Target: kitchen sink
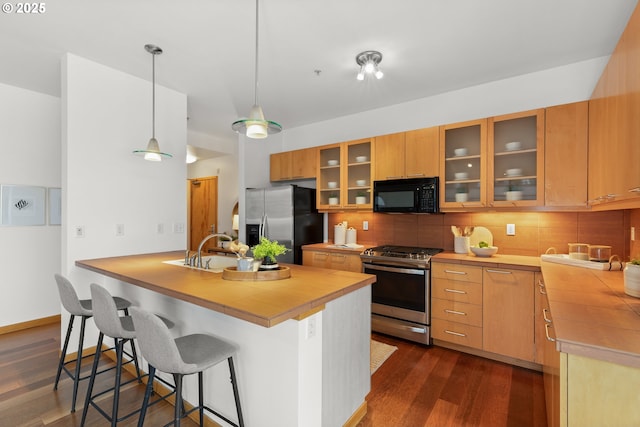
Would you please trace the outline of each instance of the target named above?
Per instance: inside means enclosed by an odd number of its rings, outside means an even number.
[[[185,268],[187,268],[215,273],[221,273],[224,268],[228,267],[237,266],[237,257],[214,255],[210,256],[202,256],[202,265],[206,266],[208,260],[209,264],[209,269],[195,267],[184,264],[184,258],[176,260],[163,261],[163,263],[179,266]]]

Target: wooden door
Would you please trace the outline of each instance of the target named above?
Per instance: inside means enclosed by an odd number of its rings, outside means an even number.
[[[189,214],[190,218],[189,233],[189,248],[193,251],[197,250],[200,242],[205,237],[213,231],[218,233],[217,222],[218,177],[204,177],[206,178],[189,179]],[[207,242],[203,248],[203,253],[206,253],[209,247],[215,247],[217,244],[217,239],[212,239]]]

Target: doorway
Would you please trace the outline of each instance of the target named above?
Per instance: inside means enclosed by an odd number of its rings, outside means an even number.
[[[192,179],[188,179],[189,215],[189,241],[188,245],[190,250],[196,251],[203,238],[212,233],[218,232],[217,222],[218,212],[218,176],[207,177]],[[208,252],[209,247],[217,247],[217,239],[212,239],[207,242],[203,248],[204,253]]]

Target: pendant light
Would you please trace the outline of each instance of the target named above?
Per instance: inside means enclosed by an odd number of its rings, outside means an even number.
[[[150,44],[145,45],[145,50],[152,55],[152,136],[147,145],[146,149],[142,150],[134,150],[133,153],[137,155],[143,155],[145,160],[152,161],[161,161],[163,157],[172,158],[172,154],[165,153],[160,151],[158,142],[155,137],[155,56],[163,53],[162,49],[160,47]]]
[[[270,134],[277,133],[282,130],[281,125],[273,121],[266,120],[261,108],[258,103],[258,68],[259,46],[258,41],[259,35],[258,0],[256,0],[256,12],[255,23],[256,27],[255,38],[255,69],[254,104],[250,111],[249,118],[244,118],[233,122],[232,127],[233,130],[240,133],[245,133],[248,138],[259,139],[265,138]]]

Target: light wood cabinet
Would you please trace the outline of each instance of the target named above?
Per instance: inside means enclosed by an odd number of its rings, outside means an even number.
[[[482,267],[464,265],[433,262],[431,271],[432,279],[432,308],[431,312],[432,322],[431,334],[434,339],[440,340],[473,348],[482,349],[482,312],[483,308],[482,301]]]
[[[439,176],[439,127],[432,127],[405,132],[375,137],[376,162],[375,167],[375,180],[382,180]]]
[[[304,249],[303,254],[303,265],[324,268],[362,273],[362,264],[359,254],[355,253],[336,252]]]
[[[534,273],[530,271],[486,267],[483,271],[483,350],[531,362],[534,360]]]
[[[318,147],[317,202],[317,208],[321,211],[344,210],[348,209],[359,210],[372,210],[372,167],[375,155],[373,139],[362,139]]]
[[[588,192],[589,202],[596,208],[608,209],[633,208],[640,206],[640,169],[637,162],[640,157],[640,121],[637,114],[640,109],[640,74],[638,70],[640,63],[640,10],[636,8],[626,27],[597,84],[589,101],[589,119]]]
[[[317,148],[313,147],[312,148],[276,153],[270,155],[270,181],[280,181],[300,179],[311,179],[316,178],[317,156]]]
[[[588,101],[580,102],[545,108],[545,205],[552,207],[579,207],[586,208],[588,199],[587,188],[588,176],[587,172],[588,136]]]
[[[544,202],[544,151],[545,147],[544,140],[545,120],[543,108],[529,111],[488,118],[488,175],[487,180],[489,205],[493,207],[505,207],[542,206]]]

